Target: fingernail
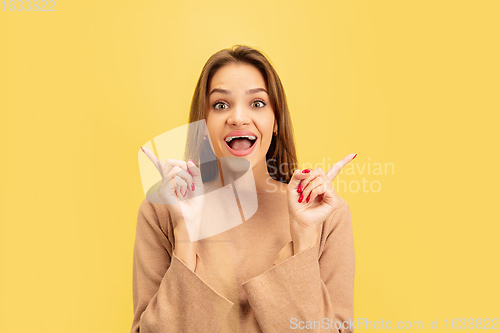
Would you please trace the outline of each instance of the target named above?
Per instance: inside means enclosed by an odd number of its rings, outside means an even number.
[[[190,161],[194,164],[195,164],[193,160],[189,159],[188,162]]]
[[[297,190],[297,193],[301,193],[302,191],[302,186],[300,183]]]
[[[356,153],[352,159],[354,159],[357,155],[357,153]]]
[[[187,193],[187,189],[186,191],[183,195],[183,197],[185,197]]]
[[[302,173],[308,173],[312,170],[310,169],[309,169],[302,170]]]
[[[298,202],[301,203],[303,199],[303,194],[301,194],[299,198]]]
[[[310,198],[310,194],[309,194],[306,200],[306,203],[309,203]]]
[[[141,150],[145,153],[144,149],[143,149],[141,145]]]
[[[195,190],[195,186],[194,183],[192,183],[191,188],[192,192],[193,191]]]

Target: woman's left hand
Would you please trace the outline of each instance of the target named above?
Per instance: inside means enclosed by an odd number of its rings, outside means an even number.
[[[319,238],[319,233],[322,224],[327,218],[338,206],[338,201],[336,192],[331,183],[343,167],[351,161],[357,154],[349,154],[343,159],[332,166],[326,175],[322,168],[299,170],[295,171],[288,185],[287,194],[291,234],[295,250],[299,244],[303,245],[314,246]]]

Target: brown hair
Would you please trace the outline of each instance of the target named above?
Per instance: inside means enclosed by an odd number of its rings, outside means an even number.
[[[188,139],[186,145],[186,160],[190,158],[198,165],[200,160],[212,162],[201,163],[200,167],[202,174],[202,178],[204,182],[212,180],[217,176],[218,168],[217,160],[208,140],[203,140],[203,128],[192,123],[205,119],[208,91],[210,81],[218,69],[229,63],[247,63],[256,67],[262,74],[266,82],[278,129],[277,136],[273,136],[266,158],[268,171],[272,178],[288,184],[297,165],[297,160],[291,119],[283,86],[277,73],[263,52],[245,45],[236,45],[230,48],[218,51],[209,58],[203,68],[194,92],[191,104],[189,118]]]

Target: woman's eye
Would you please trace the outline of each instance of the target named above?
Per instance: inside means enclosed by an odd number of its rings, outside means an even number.
[[[251,104],[260,103],[263,105],[260,107],[264,107],[266,104],[262,101],[259,100],[255,101]]]
[[[220,104],[225,105],[224,103],[220,102],[215,102],[212,106],[217,110],[221,110],[220,108],[216,108],[218,107],[216,106]]]

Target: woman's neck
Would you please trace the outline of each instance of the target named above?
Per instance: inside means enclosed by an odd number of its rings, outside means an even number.
[[[258,193],[286,192],[287,184],[282,183],[274,179],[270,176],[265,162],[254,166],[252,169],[253,177],[248,177],[248,171],[240,173],[234,172],[226,167],[222,166],[220,160],[218,158],[219,170],[218,177],[209,183],[225,186],[231,183],[236,179],[241,179],[239,185],[241,190],[245,190],[245,188],[252,191],[254,187]]]

